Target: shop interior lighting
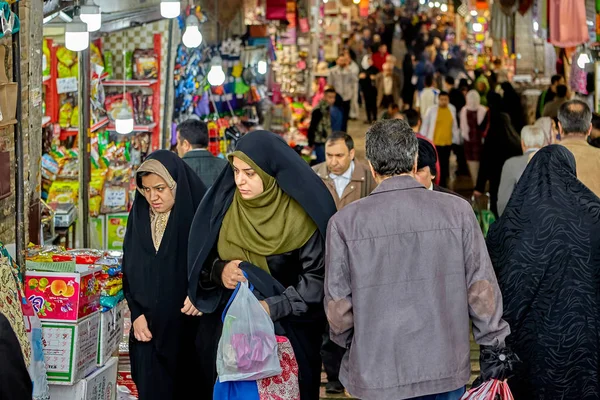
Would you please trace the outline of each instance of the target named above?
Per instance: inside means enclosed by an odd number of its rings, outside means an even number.
[[[213,86],[218,86],[222,85],[225,81],[225,74],[222,65],[222,61],[220,57],[216,56],[211,61],[211,67],[207,77],[209,83]]]
[[[439,8],[441,6],[440,2],[435,2],[434,4],[436,8]]]
[[[328,2],[328,0],[323,0],[323,4],[327,4]]]
[[[134,121],[132,112],[123,105],[128,103],[124,101],[115,119],[115,129],[117,133],[122,134],[128,134],[133,132],[134,126]],[[127,98],[126,97],[126,82],[125,69],[123,72],[123,99]],[[126,59],[126,53],[124,50],[123,55],[124,59]]]
[[[171,19],[176,18],[180,15],[181,11],[181,4],[179,0],[161,0],[160,9],[162,17]]]
[[[534,21],[533,24],[533,29],[536,33],[539,29],[539,23],[536,21]]]
[[[448,7],[447,4],[442,4],[440,8],[440,9],[442,12],[446,12],[448,11]]]
[[[426,4],[426,0],[420,0],[420,4],[423,5],[425,5]]]
[[[191,14],[186,19],[186,25],[184,33],[182,39],[184,45],[188,48],[195,48],[199,47],[202,42],[203,38],[202,34],[199,28],[199,20],[195,15]]]
[[[476,17],[478,14],[479,13],[475,10],[471,10],[470,14],[472,15],[470,16]]]
[[[91,2],[91,4],[85,4],[80,7],[80,16],[81,20],[87,24],[88,32],[94,32],[98,31],[101,27],[102,17],[100,7]]]
[[[481,23],[473,23],[473,25],[472,27],[474,32],[478,33],[483,31],[483,27]]]
[[[257,63],[257,72],[262,75],[265,75],[267,72],[267,62],[263,60],[262,60]]]
[[[585,50],[583,50],[579,55],[577,59],[577,64],[579,68],[584,69],[585,69],[586,64],[591,63],[591,59],[587,51]]]
[[[357,5],[360,4],[361,0],[353,0],[353,3]]]
[[[66,24],[65,33],[65,47],[69,50],[77,52],[82,51],[88,48],[90,39],[88,28],[86,23],[83,22],[79,16],[75,16],[72,21]]]
[[[433,2],[429,2],[428,5],[431,9],[432,8],[434,7],[434,3]]]

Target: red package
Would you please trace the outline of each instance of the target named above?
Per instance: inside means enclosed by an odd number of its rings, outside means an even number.
[[[77,255],[76,258],[76,264],[87,265],[92,265],[96,263],[100,258],[100,257],[89,255]]]
[[[138,390],[134,382],[130,372],[124,371],[119,371],[117,378],[117,386],[121,387],[126,388],[130,396],[134,396],[135,398],[139,398]]]
[[[66,262],[71,261],[73,260],[72,256],[68,255],[53,255],[52,258],[53,262]]]

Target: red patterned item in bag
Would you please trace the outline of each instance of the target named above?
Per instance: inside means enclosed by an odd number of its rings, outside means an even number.
[[[493,379],[484,383],[478,387],[472,389],[463,395],[462,400],[515,400],[510,390],[506,381],[501,381]]]
[[[299,367],[291,344],[288,338],[276,335],[278,348],[278,356],[282,370],[282,374],[272,377],[258,380],[257,384],[260,400],[300,400],[299,379]]]

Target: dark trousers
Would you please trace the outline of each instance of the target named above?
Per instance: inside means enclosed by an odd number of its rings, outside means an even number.
[[[372,122],[377,121],[378,117],[378,108],[376,102],[376,95],[374,96],[369,96],[365,95],[365,106],[367,117],[368,122]]]
[[[321,143],[315,143],[314,148],[315,153],[316,157],[316,164],[318,164],[326,161],[325,152],[325,144]]]
[[[347,129],[349,117],[351,106],[351,100],[347,101],[343,101],[342,104],[343,120],[342,127],[342,131],[347,133]]]
[[[323,342],[321,348],[321,355],[325,371],[329,382],[339,381],[339,373],[343,357],[346,351],[344,348],[339,346],[332,341],[329,334],[329,325],[327,325],[327,329],[323,336]]]
[[[465,154],[465,150],[464,145],[459,145],[453,144],[452,146],[452,150],[456,156],[457,158],[458,169],[457,174],[460,175],[469,175],[469,170]]]
[[[384,95],[381,102],[380,107],[380,108],[385,109],[387,109],[389,105],[394,104],[394,99],[393,95]]]
[[[465,392],[465,388],[464,387],[453,391],[439,394],[429,395],[419,397],[410,399],[408,400],[458,400],[463,396]]]
[[[440,180],[440,186],[448,188],[447,187],[449,175],[450,163],[450,158],[452,146],[436,146],[438,154],[440,166],[440,172],[439,170]]]

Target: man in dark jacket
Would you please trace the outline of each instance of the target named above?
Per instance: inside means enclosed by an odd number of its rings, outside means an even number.
[[[177,126],[177,150],[179,155],[196,173],[207,187],[211,187],[217,177],[226,165],[228,164],[226,160],[213,156],[207,149],[209,141],[208,130],[207,126],[204,122],[193,119],[188,119]]]
[[[33,385],[26,367],[19,342],[7,318],[0,312],[0,399],[23,400],[32,400]]]

